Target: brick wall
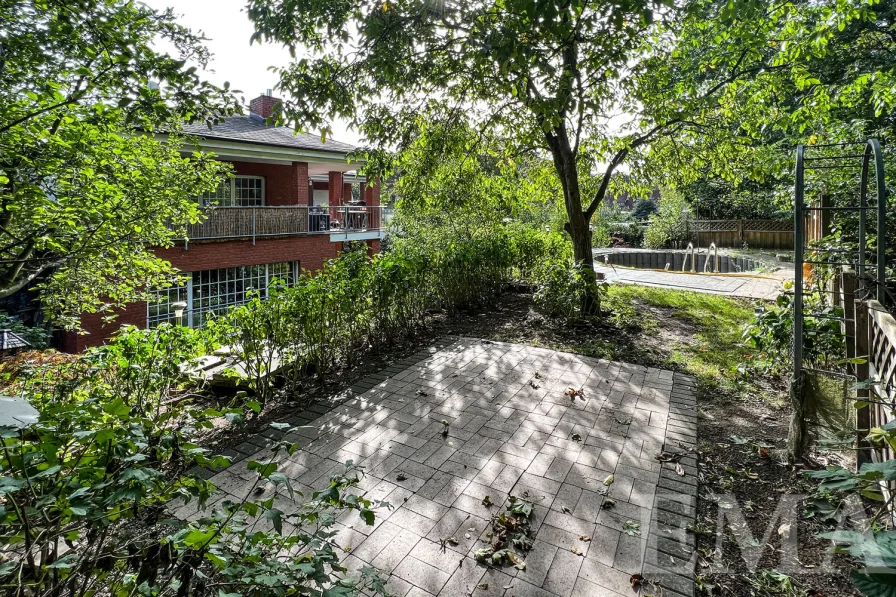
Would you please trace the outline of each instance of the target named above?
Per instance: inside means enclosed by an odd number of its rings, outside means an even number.
[[[377,206],[380,205],[380,183],[375,183],[372,185],[363,187],[365,197],[364,198],[367,205]]]
[[[308,164],[303,162],[293,162],[291,165],[291,183],[295,190],[298,205],[312,205],[311,194],[309,186]]]
[[[292,261],[299,261],[301,268],[313,271],[320,270],[328,259],[337,257],[339,243],[332,243],[327,235],[258,240],[254,247],[250,240],[244,241],[200,242],[190,244],[188,250],[182,246],[155,250],[156,255],[168,261],[175,267],[185,272]],[[110,324],[105,324],[100,315],[86,314],[82,316],[82,327],[90,334],[84,335],[68,332],[63,335],[61,349],[66,352],[80,352],[88,347],[103,344],[121,325],[132,324],[142,328],[146,325],[147,309],[146,302],[131,303],[122,311],[118,312],[118,318]]]
[[[247,162],[231,162],[236,174],[265,177],[265,204],[271,206],[300,205],[308,205],[309,198],[308,183],[308,164],[303,162],[295,162],[291,165],[281,165]]]
[[[147,310],[146,302],[128,304],[125,309],[113,311],[118,317],[113,321],[107,324],[103,319],[109,314],[84,314],[81,318],[81,325],[88,334],[84,335],[73,332],[64,332],[62,337],[61,350],[70,353],[76,353],[81,352],[88,347],[101,345],[108,341],[114,332],[124,325],[129,324],[142,328],[146,326]]]
[[[219,242],[192,242],[186,250],[182,245],[164,249],[155,249],[156,255],[168,261],[175,267],[185,272],[249,265],[253,265],[298,260],[303,268],[314,271],[320,269],[325,261],[336,256],[336,243],[332,243],[327,235],[313,235],[271,239],[258,239],[253,247],[251,240],[231,240]]]

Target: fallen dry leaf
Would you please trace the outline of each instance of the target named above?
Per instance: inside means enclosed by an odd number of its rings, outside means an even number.
[[[685,476],[685,472],[683,468],[680,464],[676,462],[675,465],[675,472],[680,476]]]
[[[591,541],[591,537],[589,536],[584,536],[584,535],[579,537],[579,540],[585,542],[589,542]]]
[[[662,452],[656,455],[655,454],[655,459],[661,462],[676,462],[674,463],[680,462],[681,454],[679,453]]]
[[[630,578],[631,588],[635,589],[639,588],[643,582],[644,579],[642,575],[638,574],[633,574]]]
[[[584,554],[581,550],[574,546],[575,547],[572,547],[570,551],[575,554],[577,555],[584,556]]]
[[[613,484],[615,478],[613,474],[611,474],[607,476],[603,482],[604,486],[609,486]]]

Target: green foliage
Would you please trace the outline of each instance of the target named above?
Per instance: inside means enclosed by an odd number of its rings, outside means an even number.
[[[657,206],[655,202],[649,199],[639,198],[636,202],[632,211],[632,216],[635,220],[642,221],[648,220],[651,215],[658,212]]]
[[[26,326],[20,320],[5,313],[0,312],[0,329],[8,329],[17,334],[29,343],[31,349],[38,349],[47,348],[49,341],[49,334],[45,329],[41,328]]]
[[[892,498],[885,500],[882,490],[882,485],[891,485],[896,479],[896,460],[886,460],[879,462],[864,462],[857,472],[838,466],[830,466],[823,470],[806,472],[806,476],[820,481],[819,490],[830,495],[858,494],[872,503],[877,503],[879,510],[869,526],[861,531],[837,530],[820,534],[820,538],[832,540],[832,553],[850,554],[861,566],[852,571],[851,580],[858,590],[867,597],[891,597],[896,589],[896,576],[892,573],[896,563],[896,531],[883,529],[874,523],[889,514]],[[873,445],[892,449],[896,442],[896,422],[890,422],[881,427],[872,429],[866,439]]]
[[[559,284],[544,274],[547,256],[569,254],[569,247],[558,234],[536,230],[517,223],[499,224],[478,228],[471,237],[466,233],[471,229],[420,225],[412,233],[405,227],[389,251],[369,258],[364,250],[349,251],[327,264],[321,272],[303,272],[293,285],[272,288],[266,298],[257,297],[208,324],[209,330],[221,343],[233,346],[245,365],[245,379],[262,402],[270,399],[281,376],[286,378],[285,392],[292,393],[309,374],[324,375],[343,365],[351,366],[364,350],[382,350],[415,333],[431,310],[455,311],[464,307],[487,304],[496,298],[512,278],[550,287],[550,293],[566,306],[557,315],[571,315],[568,305],[577,305],[582,293],[581,275],[573,286]],[[292,363],[279,375],[269,375],[275,362]],[[571,260],[554,259],[550,263],[568,273]],[[403,222],[405,217],[398,215],[395,222]]]
[[[694,123],[708,126],[684,126],[675,135],[658,140],[651,148],[652,156],[678,183],[720,178],[730,182],[790,180],[793,165],[791,148],[798,143],[832,141],[854,141],[892,131],[893,62],[882,57],[893,51],[894,40],[891,34],[896,14],[892,4],[875,0],[809,3],[797,2],[772,3],[763,1],[723,2],[704,0],[689,4],[689,17],[670,24],[677,43],[670,53],[658,52],[644,64],[637,84],[653,118],[676,118],[689,111]],[[708,84],[706,78],[720,83],[718,101],[691,113],[694,103],[705,95]]]
[[[746,345],[759,352],[749,365],[767,371],[781,372],[789,366],[792,360],[793,323],[794,313],[793,296],[788,294],[780,294],[773,305],[759,305],[756,309],[755,319],[743,328],[743,339]],[[840,322],[832,318],[843,317],[843,308],[825,305],[818,295],[806,294],[804,302],[804,330],[803,355],[807,365],[826,368],[832,364],[831,358],[843,353],[845,341]],[[822,317],[811,317],[816,314]]]
[[[4,5],[3,67],[0,71],[0,226],[0,297],[8,296],[37,280],[43,309],[67,326],[76,326],[78,313],[106,311],[144,297],[143,288],[168,282],[173,272],[168,264],[154,256],[149,246],[170,246],[173,232],[200,218],[195,197],[216,187],[226,167],[206,155],[181,156],[176,131],[181,120],[216,120],[236,105],[228,90],[212,86],[198,78],[195,68],[206,66],[208,55],[199,36],[176,24],[172,12],[157,12],[144,5],[117,0],[86,0],[76,4],[7,0]],[[174,57],[153,48],[160,42],[172,45],[180,56]],[[151,133],[159,130],[174,133],[167,145],[155,139]],[[150,90],[148,76],[161,85]]]
[[[648,225],[644,232],[644,247],[655,248],[679,247],[684,245],[688,242],[689,222],[692,217],[691,209],[684,196],[680,191],[672,189],[663,189],[658,212],[650,217]]]
[[[536,276],[537,289],[534,295],[534,303],[551,316],[558,317],[571,321],[581,316],[583,303],[586,299],[589,285],[593,285],[593,277],[588,277],[583,273],[584,264],[574,264],[567,260],[551,259],[543,264],[539,269]],[[596,291],[593,295],[597,301],[597,314],[600,315],[601,295],[606,284],[602,283],[596,286]]]
[[[23,393],[41,413],[40,422],[22,430],[0,429],[0,541],[6,547],[0,566],[0,587],[9,595],[187,595],[198,597],[228,595],[354,595],[367,591],[384,592],[383,583],[368,569],[357,579],[347,579],[331,540],[336,515],[354,509],[371,525],[375,503],[357,494],[358,470],[350,465],[325,488],[306,497],[294,492],[279,463],[298,448],[287,441],[274,442],[267,460],[247,463],[248,472],[255,475],[243,495],[221,495],[210,480],[178,472],[192,467],[225,468],[230,462],[195,443],[197,431],[244,420],[244,410],[197,401],[181,380],[180,366],[211,348],[201,332],[164,325],[154,330],[125,329],[106,347],[94,349],[75,362],[35,369],[23,384]],[[287,425],[277,426],[290,436],[294,430]],[[175,519],[168,513],[175,508],[183,514]]]
[[[698,180],[682,187],[682,191],[698,218],[709,219],[792,219],[792,190],[789,178],[781,182],[782,186],[787,185],[786,200],[783,205],[779,204],[779,198],[775,191],[777,181],[771,180],[761,184],[751,181],[745,181],[738,186],[723,179],[713,178]]]

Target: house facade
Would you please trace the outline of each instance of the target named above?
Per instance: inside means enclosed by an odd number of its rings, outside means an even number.
[[[215,127],[187,126],[185,131],[199,140],[200,147],[232,165],[234,175],[212,193],[196,199],[207,207],[205,220],[189,228],[170,248],[156,248],[154,252],[185,275],[186,284],[157,291],[158,302],[129,304],[112,323],[105,323],[102,315],[84,314],[81,325],[86,334],[66,333],[62,339],[62,349],[73,353],[104,342],[124,323],[147,328],[166,321],[196,327],[211,316],[246,301],[250,291],[264,292],[273,279],[292,280],[303,270],[319,271],[327,260],[337,257],[347,243],[365,243],[370,254],[379,252],[384,220],[378,183],[370,184],[356,173],[358,165],[347,161],[353,146],[307,134],[296,134],[290,129],[265,124],[279,100],[266,93],[251,101],[249,115],[229,118]]]

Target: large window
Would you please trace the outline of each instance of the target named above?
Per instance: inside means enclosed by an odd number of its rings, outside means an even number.
[[[203,205],[213,205],[221,207],[244,207],[263,206],[265,198],[264,180],[262,177],[241,175],[230,178],[225,181],[214,191],[206,193],[199,199]]]
[[[181,323],[193,327],[199,327],[211,316],[222,313],[232,306],[243,304],[248,301],[253,290],[265,296],[272,280],[276,279],[290,285],[295,281],[299,268],[299,261],[260,265],[245,266],[193,272],[186,285],[156,291],[157,301],[148,303],[147,325],[152,328],[162,322],[177,323],[172,304],[180,300],[187,303]]]

